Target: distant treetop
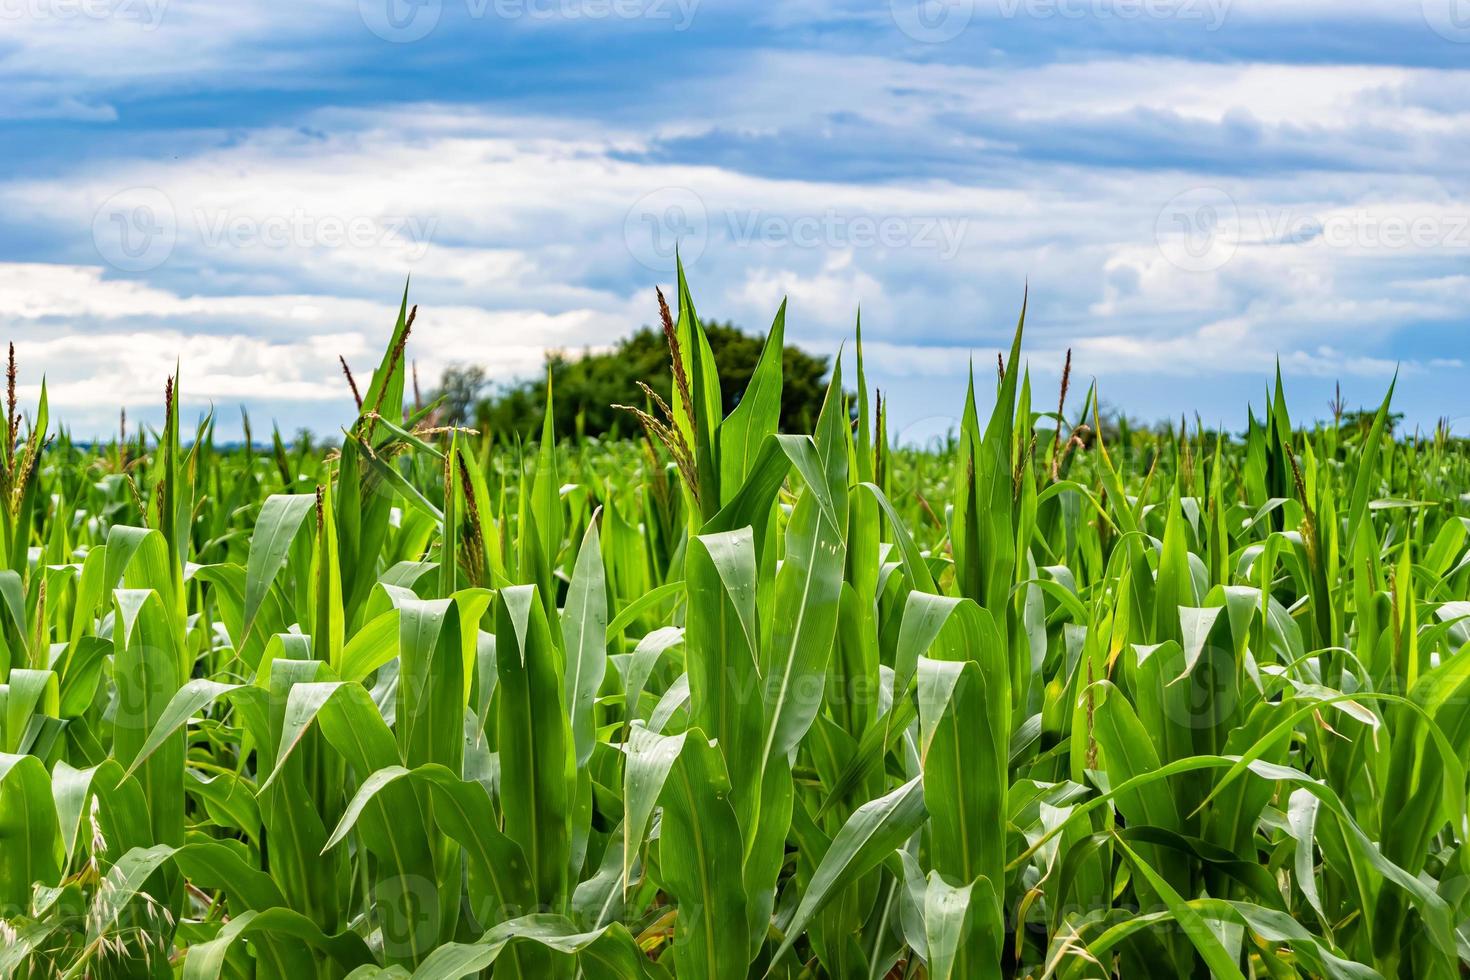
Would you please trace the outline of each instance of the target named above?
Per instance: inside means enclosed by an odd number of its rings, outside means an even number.
[[[646,326],[605,351],[585,350],[579,355],[553,350],[546,358],[552,376],[555,425],[558,433],[635,436],[640,428],[627,411],[612,408],[613,404],[642,404],[644,397],[636,385],[641,380],[668,399],[672,390],[668,346],[661,331]],[[491,434],[534,436],[541,426],[545,401],[545,376],[492,387],[486,396],[487,383],[482,368],[455,364],[445,371],[438,394],[445,396],[444,413],[447,420],[466,422]],[[788,345],[783,350],[782,431],[811,431],[820,410],[829,369],[829,359]],[[764,338],[747,334],[730,323],[703,322],[719,371],[724,414],[734,408],[746,387],[760,355]]]

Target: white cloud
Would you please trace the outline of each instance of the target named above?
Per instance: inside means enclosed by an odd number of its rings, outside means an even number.
[[[15,341],[29,399],[39,393],[39,374],[45,372],[52,411],[84,434],[109,431],[119,405],[147,413],[161,405],[162,382],[177,364],[182,367],[183,404],[226,408],[224,429],[233,428],[233,404],[244,402],[259,413],[290,409],[286,422],[327,429],[346,420],[351,405],[337,359],[341,354],[364,379],[380,359],[397,310],[389,303],[328,296],[181,296],[163,289],[104,279],[99,268],[0,263],[0,326]],[[416,320],[409,352],[428,387],[451,362],[466,362],[484,365],[491,377],[503,380],[535,374],[549,346],[576,349],[606,340],[600,314],[586,309],[557,314],[448,305],[423,310]]]
[[[791,297],[788,338],[830,354],[847,335],[861,302],[873,379],[961,378],[973,349],[982,363],[1008,338],[1025,279],[1033,283],[1032,357],[1044,372],[1070,343],[1084,372],[1200,378],[1268,371],[1277,357],[1296,374],[1384,376],[1393,366],[1381,353],[1407,324],[1456,316],[1470,287],[1443,265],[1470,247],[1439,239],[1386,248],[1359,235],[1334,243],[1326,229],[1425,222],[1451,237],[1470,202],[1439,183],[1399,167],[1364,173],[1286,169],[1226,176],[1030,160],[998,172],[862,180],[814,165],[798,180],[735,165],[681,162],[666,140],[724,134],[826,140],[851,116],[921,150],[962,158],[987,148],[986,128],[1062,133],[1157,113],[1164,127],[1250,125],[1296,149],[1374,134],[1383,145],[1424,152],[1426,173],[1470,133],[1470,108],[1441,93],[1463,90],[1467,73],[1375,66],[1289,65],[1116,58],[980,68],[827,51],[753,51],[730,73],[689,78],[675,102],[651,92],[647,126],[429,104],[324,110],[161,160],[101,157],[0,181],[7,226],[64,238],[64,261],[0,264],[0,321],[17,338],[25,370],[48,372],[53,403],[66,418],[105,430],[117,401],[156,404],[160,379],[181,359],[186,400],[259,405],[328,429],[347,408],[336,355],[365,373],[377,357],[406,274],[423,306],[412,351],[427,381],[452,361],[482,362],[499,379],[535,372],[547,348],[601,346],[653,319],[651,284],[672,278],[653,234],[682,230],[701,313],[763,330],[783,295]],[[121,84],[166,87],[235,70],[269,72],[241,53],[280,24],[260,9],[198,14],[178,6],[150,40],[121,35],[121,24],[78,38],[49,25],[17,45],[6,71],[23,76],[21,110],[108,118],[108,71],[133,58]],[[1159,245],[1161,223],[1177,194],[1216,186],[1237,214],[1228,261],[1191,272]],[[169,245],[133,268],[114,238],[146,203]],[[310,6],[291,30],[309,34],[326,14]],[[48,80],[81,61],[89,68],[52,93]],[[176,60],[159,60],[154,44],[188,42]],[[813,3],[802,17],[842,16]],[[1270,16],[1241,0],[1239,12]]]

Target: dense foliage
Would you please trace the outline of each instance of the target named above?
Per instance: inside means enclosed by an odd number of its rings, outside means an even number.
[[[636,435],[638,426],[627,414],[614,406],[629,401],[643,407],[645,400],[636,385],[643,381],[666,399],[674,389],[667,340],[661,331],[646,327],[602,350],[588,350],[572,356],[559,350],[548,355],[546,367],[552,382],[554,425],[558,434],[592,436]],[[444,418],[473,425],[481,432],[502,438],[533,437],[539,431],[545,412],[547,387],[544,378],[497,386],[482,397],[472,397],[489,386],[482,370],[472,365],[452,365],[442,378],[440,392],[446,396]],[[787,344],[782,354],[781,431],[812,431],[825,394],[829,361]],[[733,410],[747,386],[763,349],[763,341],[729,324],[707,321],[701,324],[719,368],[722,414]],[[779,338],[784,330],[784,315],[779,314],[773,328]]]
[[[691,977],[1458,977],[1470,960],[1465,757],[1470,753],[1470,459],[1462,442],[1389,437],[1387,398],[1370,425],[1293,427],[1280,386],[1242,439],[1205,432],[1129,432],[1122,443],[1086,437],[1095,399],[1043,409],[1022,364],[1019,325],[989,411],[969,400],[948,454],[890,448],[855,345],[855,406],[841,392],[841,363],[811,430],[778,435],[783,380],[777,333],[732,411],[681,275],[671,399],[642,416],[646,439],[559,442],[552,420],[525,453],[469,432],[425,424],[434,406],[404,413],[406,309],[338,451],[217,451],[209,422],[182,438],[173,378],[162,432],[96,448],[49,436],[45,401],[0,444],[0,974],[45,977]]]

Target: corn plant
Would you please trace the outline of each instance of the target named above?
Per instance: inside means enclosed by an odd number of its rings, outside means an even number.
[[[182,428],[179,374],[164,385],[165,423],[91,445],[51,429],[44,392],[31,415],[16,408],[14,358],[0,469],[0,975],[20,977],[217,978],[742,978],[1461,977],[1470,963],[1470,806],[1470,453],[1447,431],[1396,437],[1387,394],[1376,412],[1306,427],[1292,423],[1280,378],[1241,436],[1189,425],[1148,431],[1104,424],[1095,387],[1069,405],[1069,362],[1056,403],[1034,389],[1022,356],[1024,307],[986,412],[972,384],[953,438],[927,450],[889,444],[884,403],[866,385],[861,334],[838,361],[814,432],[779,433],[785,306],[737,408],[722,416],[718,369],[681,269],[674,309],[659,301],[675,383],[627,395],[642,440],[559,439],[549,409],[538,440],[444,426],[408,380],[413,313],[405,295],[383,357],[362,389],[343,362],[358,414],[331,451],[284,442],[217,445],[212,417]]]

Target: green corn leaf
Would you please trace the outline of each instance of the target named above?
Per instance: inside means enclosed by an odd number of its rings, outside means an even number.
[[[605,675],[607,659],[607,598],[605,572],[595,517],[589,524],[580,548],[561,623],[563,646],[567,656],[566,685],[566,700],[571,718],[576,762],[579,767],[585,766],[592,753],[594,742],[594,699]]]
[[[777,962],[792,946],[810,921],[836,891],[857,877],[875,868],[920,828],[926,816],[924,793],[921,779],[915,778],[886,795],[860,806],[845,823],[821,860],[785,932],[785,938],[772,959]]]
[[[660,870],[665,885],[679,903],[673,954],[677,971],[682,975],[716,978],[735,978],[747,976],[750,944],[746,932],[746,896],[742,880],[741,857],[743,850],[738,822],[729,798],[730,786],[719,754],[697,729],[683,743],[660,796],[664,810],[660,841]]]
[[[784,299],[779,308],[746,388],[736,406],[719,426],[717,433],[720,471],[720,507],[728,505],[743,485],[766,437],[775,434],[779,428],[783,384],[782,361],[786,307]]]
[[[522,848],[531,869],[538,901],[556,908],[568,898],[572,796],[576,781],[574,752],[569,723],[563,707],[563,673],[560,652],[552,641],[544,610],[533,586],[519,586],[501,591],[496,614],[498,693],[499,700],[498,735],[505,834]]]
[[[0,907],[7,910],[24,908],[29,903],[32,883],[53,885],[59,882],[64,851],[61,830],[51,796],[51,780],[40,760],[33,756],[0,753],[0,862]]]
[[[314,501],[309,495],[271,495],[263,503],[251,537],[251,544],[246,572],[244,635],[249,635],[265,594],[285,564],[291,543],[308,513],[312,510]]]

